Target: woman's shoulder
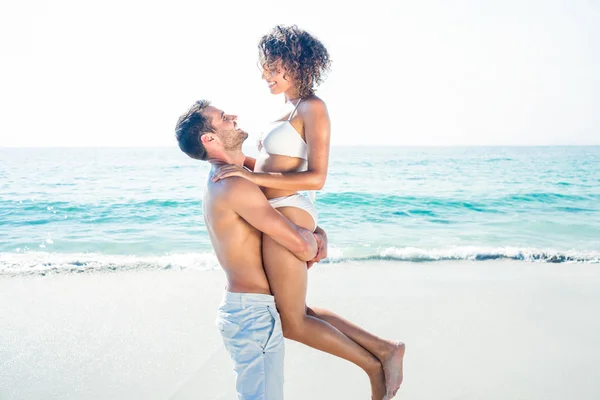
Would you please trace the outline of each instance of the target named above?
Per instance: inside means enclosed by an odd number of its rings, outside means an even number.
[[[298,112],[305,115],[317,113],[318,114],[325,112],[327,112],[327,107],[325,101],[315,95],[313,95],[303,99],[301,103],[298,107]]]

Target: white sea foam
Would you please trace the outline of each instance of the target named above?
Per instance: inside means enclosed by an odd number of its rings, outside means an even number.
[[[506,247],[468,246],[458,246],[438,249],[425,249],[410,247],[400,248],[394,247],[383,249],[377,258],[404,261],[431,261],[454,260],[466,260],[481,261],[501,259],[506,259],[528,261],[557,262],[555,263],[568,262],[577,262],[600,263],[600,252],[584,252],[572,250],[566,251],[560,251],[549,249]]]
[[[213,252],[172,254],[157,256],[110,255],[94,253],[53,253],[40,251],[21,253],[0,253],[0,276],[37,275],[69,273],[102,272],[167,269],[178,270],[209,270],[219,268],[218,260]],[[506,259],[527,262],[572,263],[600,263],[600,252],[564,251],[545,249],[506,247],[490,247],[462,246],[434,249],[407,247],[392,247],[380,249],[370,254],[360,254],[354,249],[342,249],[332,245],[328,252],[328,258],[321,263],[359,262],[373,260],[383,260],[405,262],[431,262],[451,260],[485,261]]]
[[[220,267],[214,253],[191,253],[154,256],[111,255],[92,253],[60,253],[38,252],[28,252],[26,253],[0,253],[0,275],[17,275],[90,272],[99,271],[147,270],[164,269],[185,269],[208,270]]]

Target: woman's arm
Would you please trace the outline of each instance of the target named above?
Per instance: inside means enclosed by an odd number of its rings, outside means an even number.
[[[318,190],[323,187],[327,176],[330,142],[330,120],[325,103],[317,97],[303,102],[302,113],[304,117],[304,131],[307,144],[308,162],[307,171],[285,173],[263,172],[250,172],[236,165],[229,165],[221,167],[214,175],[214,181],[232,176],[239,176],[249,180],[259,186],[285,190]]]

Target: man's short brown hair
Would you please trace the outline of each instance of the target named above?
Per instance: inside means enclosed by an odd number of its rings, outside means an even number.
[[[180,149],[190,157],[199,160],[207,160],[208,156],[207,151],[202,142],[201,138],[203,134],[215,132],[211,119],[202,114],[205,108],[211,104],[208,100],[197,100],[189,110],[180,116],[176,124],[175,133]]]

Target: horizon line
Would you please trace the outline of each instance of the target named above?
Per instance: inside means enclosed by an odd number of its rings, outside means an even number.
[[[371,148],[390,147],[403,147],[407,148],[426,147],[436,148],[443,147],[496,147],[600,147],[600,143],[596,144],[438,144],[434,145],[430,144],[412,144],[408,145],[398,144],[346,144],[338,145],[332,144],[330,148],[351,147],[367,147]],[[23,145],[7,146],[0,145],[0,149],[91,149],[95,148],[100,149],[134,149],[145,148],[149,149],[156,148],[154,149],[178,148],[178,145],[148,145],[144,146],[124,145],[112,145],[90,146],[79,145],[41,146],[27,146]]]

